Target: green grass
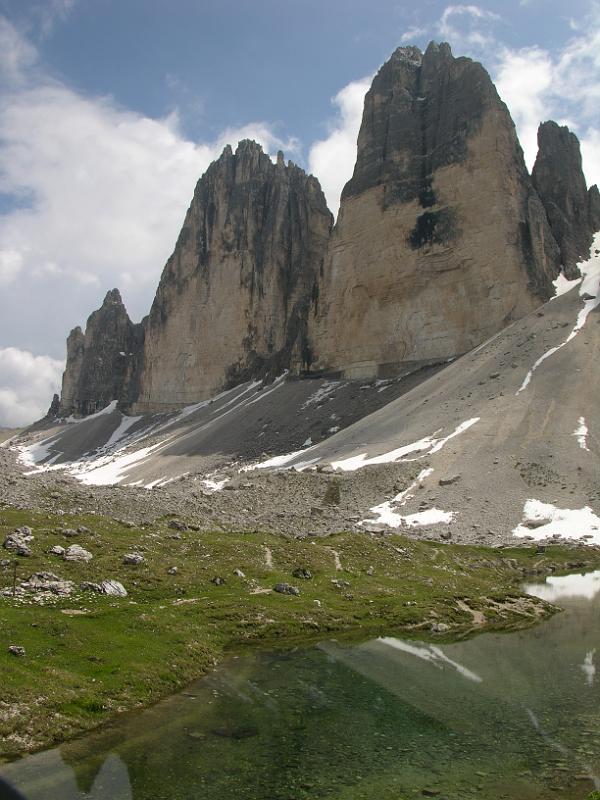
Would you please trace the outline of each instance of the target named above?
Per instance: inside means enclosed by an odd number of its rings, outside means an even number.
[[[28,524],[35,530],[31,558],[16,558],[18,582],[38,571],[47,570],[76,583],[112,578],[124,583],[129,597],[115,598],[77,590],[73,595],[44,605],[0,596],[0,758],[56,743],[108,720],[120,712],[152,703],[207,672],[227,653],[251,646],[275,648],[340,636],[367,638],[382,633],[453,638],[486,629],[509,629],[531,624],[556,609],[521,595],[517,584],[524,574],[600,564],[600,555],[593,550],[551,548],[541,557],[532,549],[497,550],[418,542],[396,535],[381,537],[345,533],[321,540],[291,540],[269,534],[189,531],[178,534],[169,528],[166,519],[144,528],[128,528],[112,520],[93,516],[56,516],[6,509],[0,511],[0,539],[19,525]],[[76,541],[95,555],[89,563],[67,562],[46,552],[55,544],[66,546]],[[12,586],[13,556],[1,549],[0,558],[11,558],[11,564],[0,571],[0,588]],[[269,591],[277,582],[287,582],[301,589],[299,598]],[[122,564],[123,553],[141,551],[146,561],[137,567]],[[92,531],[67,541],[60,530],[85,525]],[[313,580],[293,579],[292,571],[300,566],[312,571]],[[432,622],[443,622],[451,628],[446,635],[431,634]],[[26,657],[16,657],[7,652],[10,645],[24,646]],[[217,587],[210,580],[221,575],[227,583]],[[235,568],[244,571],[244,579],[233,576]],[[336,569],[335,550],[343,570]],[[177,567],[177,575],[167,574],[170,567]],[[269,551],[273,567],[266,566]]]

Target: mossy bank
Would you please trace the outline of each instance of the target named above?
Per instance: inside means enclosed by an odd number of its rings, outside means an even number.
[[[226,654],[249,646],[272,648],[343,636],[369,637],[392,632],[439,640],[467,636],[479,631],[527,626],[556,611],[555,607],[521,593],[518,582],[526,575],[595,567],[600,563],[600,551],[592,548],[521,548],[497,550],[413,541],[399,535],[341,534],[325,539],[294,539],[266,534],[223,531],[200,532],[167,519],[139,528],[94,515],[58,516],[4,508],[0,513],[1,542],[18,527],[31,527],[30,556],[20,556],[4,548],[0,573],[0,716],[1,760],[56,743],[107,721],[126,710],[149,705],[210,670]],[[31,575],[46,572],[72,584],[69,595],[22,586]],[[127,597],[109,596],[80,586],[118,580],[126,589]],[[86,561],[66,561],[59,551],[76,543],[93,557]],[[124,555],[133,553],[141,563],[125,563]],[[278,583],[299,594],[272,591]]]

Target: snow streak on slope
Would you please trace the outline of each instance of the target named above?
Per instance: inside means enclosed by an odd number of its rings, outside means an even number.
[[[332,462],[332,467],[344,471],[351,471],[375,464],[392,463],[400,461],[414,461],[417,458],[410,459],[404,458],[407,454],[418,452],[423,453],[419,458],[439,452],[449,440],[459,435],[478,422],[481,418],[475,417],[462,423],[448,436],[441,438],[435,438],[441,429],[437,430],[433,435],[383,454],[369,458],[366,453],[338,461]]]
[[[600,256],[595,254],[589,260],[578,265],[583,277],[580,287],[580,295],[585,298],[583,307],[579,313],[575,326],[565,341],[559,345],[550,349],[537,360],[527,374],[521,386],[516,393],[518,395],[525,390],[531,381],[533,374],[541,364],[575,338],[584,326],[589,315],[600,303]],[[600,232],[594,237],[593,250],[600,250]]]
[[[578,419],[578,426],[573,434],[577,439],[580,448],[584,450],[589,452],[589,449],[587,445],[588,428],[586,424],[585,418],[583,416]]]

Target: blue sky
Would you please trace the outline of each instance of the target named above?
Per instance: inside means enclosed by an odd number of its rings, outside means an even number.
[[[196,180],[225,144],[246,136],[259,140],[270,154],[278,149],[319,176],[334,212],[341,188],[351,174],[363,97],[372,75],[399,44],[425,46],[430,39],[451,41],[455,55],[469,55],[485,63],[513,115],[530,166],[535,155],[535,133],[540,120],[550,117],[571,125],[581,138],[588,183],[600,181],[600,4],[592,0],[519,0],[457,4],[426,0],[418,3],[354,0],[268,0],[207,2],[187,0],[0,0],[0,424],[22,424],[37,415],[59,383],[66,334],[99,304],[107,290],[118,285],[135,320],[148,310],[161,269],[173,246]]]

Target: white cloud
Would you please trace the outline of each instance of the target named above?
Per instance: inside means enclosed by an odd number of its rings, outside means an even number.
[[[600,182],[600,127],[598,123],[598,109],[600,102],[600,10],[597,6],[579,33],[554,55],[538,47],[532,47],[516,50],[501,47],[499,60],[494,70],[498,91],[509,107],[517,127],[528,165],[532,167],[537,151],[537,129],[539,122],[549,119],[568,125],[578,136],[582,142],[583,164],[588,184]]]
[[[427,35],[427,29],[416,26],[412,26],[402,33],[400,37],[400,43],[406,43],[413,44],[419,39]]]
[[[21,36],[11,23],[0,15],[0,81],[14,84],[22,82],[24,70],[34,65],[37,60],[37,50]]]
[[[508,106],[517,127],[521,144],[523,148],[528,166],[532,168],[537,151],[537,132],[540,122],[546,119],[548,111],[545,99],[548,92],[552,88],[554,66],[548,53],[538,48],[534,47],[524,50],[515,51],[504,49],[495,76],[496,86],[500,95]]]
[[[13,280],[20,270],[22,266],[23,260],[21,253],[15,250],[0,250],[0,285],[9,283]]]
[[[347,84],[331,101],[337,108],[337,114],[330,126],[330,132],[326,139],[315,142],[310,149],[308,160],[310,172],[318,177],[326,197],[330,210],[336,215],[339,207],[340,195],[345,183],[351,178],[356,160],[357,138],[361,122],[365,95],[373,78],[369,77]]]
[[[43,38],[51,35],[56,24],[65,21],[76,5],[77,0],[45,0],[39,5],[33,7],[32,12],[33,16],[39,21],[40,32]]]
[[[29,352],[10,347],[0,349],[0,425],[8,427],[18,427],[28,424],[42,416],[48,409],[53,393],[59,391],[64,362],[44,356],[35,356]]]
[[[502,18],[497,14],[476,5],[450,5],[445,8],[437,25],[437,34],[458,49],[467,52],[472,49],[477,52],[487,49],[494,41],[494,36],[491,28]]]
[[[265,122],[250,123],[238,129],[227,129],[212,142],[194,143],[182,136],[176,111],[164,119],[152,119],[119,107],[110,97],[88,98],[42,73],[35,49],[0,15],[0,73],[4,79],[0,101],[0,193],[15,198],[15,204],[0,219],[0,343],[56,357],[64,354],[64,340],[70,328],[83,323],[110,287],[119,286],[133,319],[148,312],[162,268],[174,245],[198,178],[229,142],[234,148],[240,138],[257,139],[271,155],[282,148],[289,157],[299,151],[296,139],[282,141]],[[68,10],[69,2],[52,8]]]

